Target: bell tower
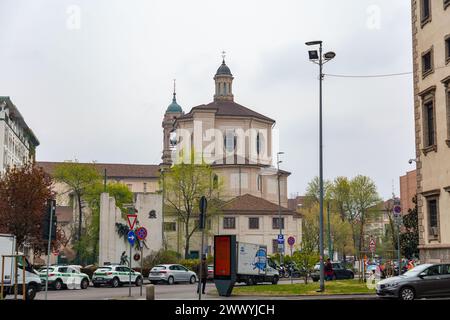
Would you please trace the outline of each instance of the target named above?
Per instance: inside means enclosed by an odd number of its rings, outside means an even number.
[[[229,68],[225,62],[225,53],[223,50],[222,54],[222,58],[223,58],[221,66],[218,69],[214,77],[215,83],[215,90],[214,101],[233,101],[234,97],[232,91],[232,87],[233,77]]]
[[[176,84],[174,78],[174,83],[173,96],[172,103],[168,107],[164,115],[162,124],[163,132],[163,143],[162,164],[170,166],[172,163],[172,151],[175,145],[176,141],[171,141],[171,134],[175,129],[174,125],[176,120],[179,116],[183,115],[184,113],[181,107],[176,100]]]

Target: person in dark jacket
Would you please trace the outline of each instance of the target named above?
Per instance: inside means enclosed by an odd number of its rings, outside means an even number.
[[[328,258],[325,265],[324,269],[325,277],[326,280],[332,280],[333,278],[334,271],[333,270],[332,264],[330,259]]]
[[[201,263],[198,264],[197,269],[197,273],[200,278],[200,269],[201,271],[201,279],[199,282],[197,289],[197,295],[199,292],[200,287],[202,284],[202,293],[205,294],[205,289],[207,280],[208,272],[208,268],[206,258],[205,254],[204,256],[203,254]]]

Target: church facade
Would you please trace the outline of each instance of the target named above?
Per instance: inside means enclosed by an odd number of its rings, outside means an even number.
[[[193,107],[190,111],[185,113],[177,101],[175,89],[172,102],[165,112],[163,123],[163,151],[161,167],[167,168],[176,163],[192,161],[192,154],[196,163],[206,162],[212,167],[214,174],[212,179],[220,181],[222,187],[220,199],[225,202],[219,215],[209,222],[207,246],[204,250],[210,252],[213,235],[220,234],[236,234],[239,241],[266,244],[269,254],[279,251],[277,240],[281,224],[285,238],[294,236],[298,245],[301,241],[301,215],[288,209],[287,182],[290,172],[275,169],[277,164],[272,158],[274,144],[272,131],[275,124],[274,120],[235,102],[233,91],[233,76],[230,69],[223,60],[214,77],[215,90],[212,102]],[[183,224],[174,217],[166,215],[164,219],[166,240],[169,248],[182,253],[184,245],[182,233]],[[191,242],[191,257],[199,256],[199,232]]]

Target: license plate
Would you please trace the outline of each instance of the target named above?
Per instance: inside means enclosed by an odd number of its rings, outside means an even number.
[[[96,280],[104,280],[104,278],[98,277],[100,278],[96,278]]]

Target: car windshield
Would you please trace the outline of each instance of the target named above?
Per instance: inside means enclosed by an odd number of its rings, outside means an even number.
[[[426,269],[432,265],[426,264],[424,265],[420,265],[413,268],[403,274],[403,276],[410,277],[414,277],[421,273],[422,272]]]
[[[208,270],[213,270],[215,268],[212,266],[208,266]]]
[[[156,266],[151,269],[153,270],[164,270],[167,268],[164,266]]]

